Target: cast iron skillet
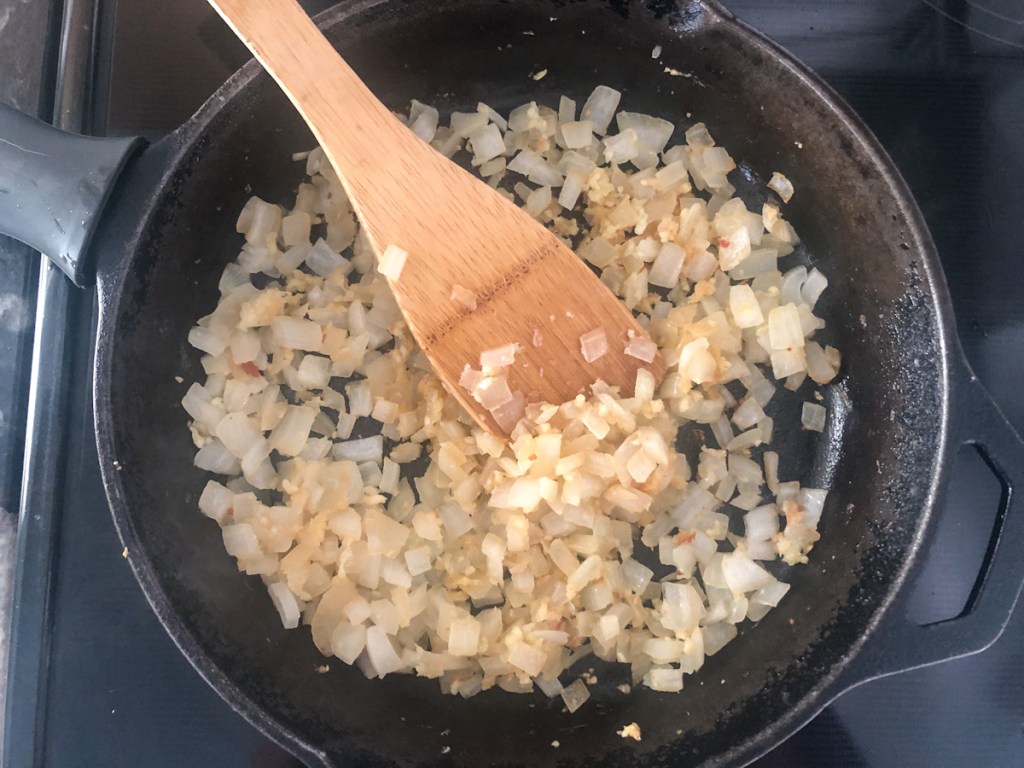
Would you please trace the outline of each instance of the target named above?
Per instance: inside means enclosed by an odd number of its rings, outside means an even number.
[[[824,311],[831,342],[844,351],[844,376],[826,391],[831,423],[820,439],[795,434],[782,449],[798,457],[783,473],[832,488],[811,563],[787,575],[794,587],[780,607],[713,658],[679,695],[616,691],[624,671],[600,667],[591,702],[571,717],[545,698],[490,691],[468,700],[440,696],[434,682],[404,676],[372,681],[335,660],[327,674],[306,630],[284,631],[258,579],[241,576],[223,550],[217,526],[195,510],[206,476],[195,469],[176,377],[199,378],[198,358],[184,343],[189,326],[216,304],[218,275],[240,247],[233,220],[250,191],[284,202],[301,175],[288,156],[313,141],[278,89],[254,62],[243,67],[179,131],[140,152],[138,142],[70,139],[5,110],[0,118],[0,227],[52,256],[81,285],[96,275],[101,309],[94,386],[99,455],[113,516],[143,590],[169,633],[209,683],[256,726],[312,764],[738,765],[754,759],[791,734],[841,692],[870,678],[984,649],[999,636],[1019,593],[1024,572],[1024,515],[1011,507],[1011,488],[1024,477],[1020,442],[968,368],[956,339],[950,302],[932,241],[903,181],[868,130],[815,75],[713,2],[548,2],[370,0],[345,4],[320,17],[325,31],[386,103],[402,109],[413,96],[451,110],[485,101],[503,111],[531,97],[551,101],[563,92],[580,100],[599,82],[624,90],[624,107],[673,118],[682,127],[700,118],[742,163],[735,181],[754,203],[771,171],[784,170],[799,190],[786,211],[808,245],[791,259],[816,264],[832,281]],[[985,565],[962,617],[921,628],[904,618],[916,558],[944,522],[935,516],[951,457],[964,442],[977,444],[1005,485],[1004,502]],[[614,732],[633,720],[643,727],[642,743],[626,742]],[[663,46],[662,64],[649,56],[655,44]],[[549,72],[539,83],[528,76],[541,67]]]

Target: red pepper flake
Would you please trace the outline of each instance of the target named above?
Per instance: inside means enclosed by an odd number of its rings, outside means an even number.
[[[241,364],[240,367],[246,374],[252,377],[258,377],[262,374],[254,362],[248,361]]]
[[[225,515],[228,517],[232,517],[234,513],[233,507],[229,507],[226,512]]]
[[[721,238],[720,237],[719,242],[720,247],[722,247],[726,248],[730,247],[730,241],[725,238]]]

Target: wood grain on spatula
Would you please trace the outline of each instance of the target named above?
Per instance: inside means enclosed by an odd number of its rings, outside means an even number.
[[[416,137],[369,91],[294,0],[209,0],[280,85],[307,122],[339,176],[377,256],[391,244],[409,253],[403,269],[391,286],[410,329],[440,377],[478,423],[495,432],[501,431],[491,416],[457,383],[466,365],[479,368],[479,353],[511,342],[521,345],[514,364],[508,371],[509,387],[532,400],[561,403],[586,390],[599,378],[631,395],[639,367],[649,369],[660,382],[665,366],[659,355],[649,364],[623,353],[629,334],[646,335],[629,311],[565,245],[525,212]],[[597,328],[605,329],[608,353],[588,364],[581,353],[580,336]],[[472,311],[451,297],[455,285],[474,293],[478,305]]]

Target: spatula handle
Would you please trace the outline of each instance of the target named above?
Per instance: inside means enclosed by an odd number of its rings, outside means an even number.
[[[374,192],[369,177],[386,178],[387,153],[380,150],[396,142],[408,147],[412,135],[373,94],[331,45],[295,0],[208,0],[277,82],[306,121],[338,173],[355,205]]]

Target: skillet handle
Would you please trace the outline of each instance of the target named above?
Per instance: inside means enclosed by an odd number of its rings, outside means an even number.
[[[920,560],[860,653],[840,676],[838,690],[845,690],[872,679],[972,654],[986,649],[998,639],[1009,620],[1024,585],[1024,506],[1017,497],[1024,489],[1024,443],[974,374],[960,351],[956,349],[951,356],[960,360],[960,369],[954,379],[953,418],[950,431],[950,456],[962,445],[969,444],[976,447],[1003,487],[999,511],[984,560],[965,609],[955,618],[920,627],[907,618],[908,601],[922,569]],[[949,522],[939,517],[936,529]]]
[[[6,104],[0,103],[0,230],[46,255],[80,287],[92,281],[91,271],[83,263],[87,248],[113,186],[128,160],[144,144],[140,138],[94,138],[67,133],[26,115]]]

